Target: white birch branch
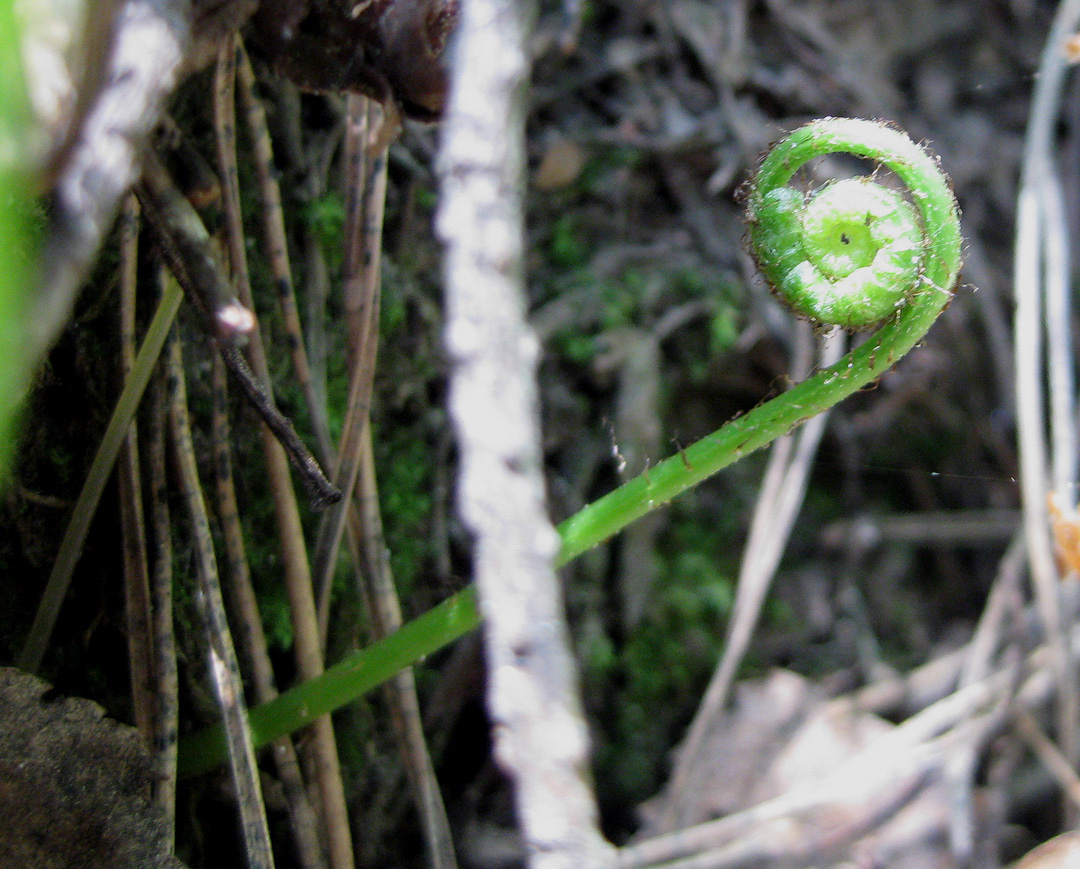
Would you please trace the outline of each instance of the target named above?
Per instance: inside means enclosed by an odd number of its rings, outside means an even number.
[[[496,757],[514,783],[519,819],[531,867],[578,869],[611,865],[614,852],[598,832],[596,802],[587,781],[587,738],[553,562],[559,542],[546,514],[535,373],[539,345],[525,322],[522,267],[522,185],[524,162],[524,97],[528,68],[524,42],[533,4],[511,0],[464,0],[440,163],[442,194],[438,231],[446,243],[447,345],[453,361],[450,408],[460,445],[459,504],[463,520],[475,536],[475,570],[489,666],[488,707],[493,724]]]

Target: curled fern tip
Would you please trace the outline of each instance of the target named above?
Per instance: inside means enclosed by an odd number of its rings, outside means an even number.
[[[747,197],[751,250],[773,291],[796,312],[816,323],[854,329],[871,328],[883,323],[923,294],[935,294],[934,306],[944,307],[955,286],[960,264],[959,212],[949,182],[934,157],[898,129],[879,122],[850,119],[823,119],[802,127],[777,144],[764,159]],[[793,177],[810,159],[840,152],[872,160],[893,172],[907,187],[907,196],[866,176],[833,182],[808,192],[790,185]]]

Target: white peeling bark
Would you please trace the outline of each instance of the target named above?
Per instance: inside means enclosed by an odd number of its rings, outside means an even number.
[[[36,364],[52,346],[68,320],[79,287],[115,217],[121,201],[138,176],[141,151],[159,119],[164,100],[176,84],[184,54],[190,42],[190,0],[125,0],[118,9],[111,56],[106,64],[100,90],[92,102],[54,188],[50,227],[41,258],[43,266],[34,301],[34,315],[28,326],[26,355]]]
[[[524,156],[524,98],[528,69],[524,45],[533,4],[514,0],[463,0],[440,164],[442,199],[438,227],[446,246],[447,346],[453,361],[450,408],[460,447],[459,505],[463,520],[475,536],[475,570],[489,666],[488,703],[498,761],[514,782],[519,820],[532,867],[578,869],[613,865],[613,851],[598,832],[595,801],[587,780],[587,736],[553,563],[559,541],[545,510],[536,379],[538,344],[525,322],[522,265],[522,196]]]

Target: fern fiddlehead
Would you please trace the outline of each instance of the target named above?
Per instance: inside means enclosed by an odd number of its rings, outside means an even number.
[[[880,326],[874,334],[838,362],[742,416],[579,511],[557,527],[563,543],[557,561],[560,567],[613,535],[628,524],[875,380],[918,343],[950,300],[960,269],[961,239],[958,208],[948,180],[933,157],[894,127],[864,120],[824,119],[804,126],[779,143],[764,159],[747,197],[751,240],[760,267],[774,288],[799,313],[817,322],[857,329]],[[261,746],[341,706],[477,626],[480,619],[472,587],[467,587],[379,642],[344,659],[321,676],[289,690],[250,714],[256,746]],[[869,159],[892,171],[907,187],[907,198],[862,179],[836,182],[807,195],[787,186],[797,171],[810,160],[839,151]],[[180,774],[195,774],[221,761],[226,750],[219,726],[186,737],[181,743]]]
[[[951,291],[959,261],[959,233],[957,209],[949,186],[933,158],[898,130],[877,122],[847,119],[826,119],[804,126],[777,145],[764,160],[748,196],[747,216],[753,252],[760,268],[774,290],[795,311],[819,323],[859,329],[880,325],[921,291],[933,285],[940,288],[943,301]],[[806,194],[788,185],[794,174],[810,159],[839,151],[870,158],[895,172],[907,185],[915,207],[900,193],[864,177],[836,181]]]
[[[765,158],[748,193],[748,216],[755,255],[769,282],[800,313],[818,322],[860,329],[881,324],[876,333],[841,360],[739,418],[579,511],[558,527],[563,543],[558,561],[563,564],[602,541],[636,519],[752,451],[763,446],[878,378],[922,338],[950,299],[959,273],[961,254],[959,211],[949,182],[934,158],[899,130],[881,123],[851,119],[822,119],[802,127],[777,144]],[[796,172],[809,161],[838,151],[869,159],[892,171],[907,188],[908,199],[865,178],[836,182],[807,196],[787,186]]]

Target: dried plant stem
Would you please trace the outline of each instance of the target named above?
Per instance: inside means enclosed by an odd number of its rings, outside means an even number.
[[[332,503],[341,495],[328,483],[318,463],[297,435],[291,423],[274,405],[269,380],[256,379],[236,346],[234,323],[243,322],[246,329],[251,307],[251,298],[242,299],[242,306],[235,302],[232,288],[221,269],[204,225],[192,207],[179,192],[153,153],[147,156],[143,180],[138,189],[143,211],[166,261],[191,301],[200,312],[241,392],[285,448],[316,508]]]
[[[383,211],[385,201],[387,156],[380,130],[385,121],[378,106],[364,97],[351,96],[346,104],[345,183],[347,194],[345,249],[345,304],[352,382],[334,480],[344,491],[357,494],[339,509],[328,514],[321,529],[316,546],[317,588],[321,588],[320,616],[327,612],[330,577],[343,529],[348,531],[349,546],[357,566],[356,577],[371,620],[373,638],[380,639],[401,626],[401,610],[386,554],[376,483],[369,416],[378,339]],[[447,817],[424,735],[412,669],[407,667],[386,684],[395,731],[423,825],[431,863],[438,868],[457,866]]]
[[[329,591],[342,535],[347,532],[359,581],[379,638],[401,625],[400,607],[385,558],[380,561],[387,574],[380,583],[371,566],[361,571],[357,541],[370,539],[350,499],[365,452],[370,452],[369,411],[376,357],[383,213],[386,185],[386,148],[373,151],[368,143],[379,107],[362,97],[349,97],[347,114],[350,133],[346,150],[346,188],[350,202],[346,230],[346,297],[350,342],[360,359],[353,358],[353,372],[342,439],[335,462],[324,409],[317,400],[295,298],[279,190],[274,171],[273,147],[261,101],[256,97],[254,72],[241,46],[238,55],[239,89],[252,142],[261,199],[264,237],[297,378],[302,388],[324,463],[335,465],[334,484],[345,496],[323,515],[313,553],[313,579],[318,607],[320,638],[325,646],[329,609]],[[425,743],[412,673],[406,670],[388,686],[395,724],[422,816],[434,865],[455,866],[448,822]],[[234,172],[234,150],[227,145],[224,134],[232,120],[232,95],[226,84],[231,80],[226,64],[219,64],[219,98],[215,102],[221,164]],[[378,546],[383,546],[377,502],[374,521],[379,521]]]
[[[177,747],[179,712],[178,694],[179,690],[173,622],[173,589],[171,528],[166,475],[166,431],[167,405],[166,366],[158,365],[151,385],[149,421],[146,434],[146,445],[149,473],[151,541],[153,545],[153,567],[150,578],[150,585],[153,620],[154,658],[156,666],[155,771],[154,798],[168,824],[171,837],[174,826],[177,767]],[[166,270],[159,265],[156,270],[162,291],[167,277]]]
[[[235,653],[225,614],[210,529],[192,442],[187,406],[185,381],[179,342],[175,339],[170,342],[167,361],[169,368],[169,438],[182,496],[188,515],[199,584],[197,602],[205,624],[205,632],[209,647],[211,680],[215,687],[225,726],[233,784],[237,795],[249,868],[270,869],[274,864],[265,812],[243,694],[243,688]]]
[[[371,332],[378,323],[382,230],[386,182],[386,148],[383,142],[382,126],[389,123],[380,107],[366,98],[353,95],[346,102],[344,149],[344,177],[346,204],[343,271],[345,280],[344,305],[350,367],[360,364],[367,354],[375,354],[364,345],[378,336]]]
[[[803,500],[814,458],[828,419],[827,411],[811,420],[795,434],[778,439],[773,446],[743,553],[732,617],[729,622],[723,654],[679,751],[667,790],[664,829],[674,829],[683,824],[675,815],[691,796],[683,791],[694,767],[700,761],[702,746],[709,730],[723,713],[731,687],[749,644],[769,589]],[[827,366],[835,363],[842,353],[843,335],[835,331],[820,345],[820,363]],[[812,351],[798,353],[802,358],[793,365],[795,376],[801,380],[811,368]],[[808,324],[802,324],[801,341],[808,347],[814,344]]]
[[[322,655],[303,531],[285,452],[264,425],[262,435],[269,487],[274,503],[283,568],[293,625],[294,649],[299,676],[304,682],[318,677],[323,671]],[[311,747],[314,759],[330,853],[330,865],[336,869],[350,869],[353,865],[352,843],[332,721],[327,713],[312,723],[314,735]],[[256,342],[252,341],[251,351],[254,355]]]
[[[419,808],[432,865],[438,869],[448,869],[457,865],[448,818],[424,733],[413,668],[405,667],[386,683],[394,724],[412,789]],[[363,574],[368,580],[367,601],[375,638],[380,639],[389,635],[402,626],[402,615],[385,544],[375,473],[371,428],[367,426],[364,433],[359,479],[356,497],[360,504],[361,529],[357,535],[364,541],[367,569]]]
[[[385,125],[390,123],[381,108],[368,98],[349,96],[346,109],[345,182],[349,198],[345,237],[345,305],[351,354],[352,384],[334,480],[346,492],[337,527],[324,523],[316,547],[316,579],[328,591],[342,531],[347,529],[361,593],[366,602],[375,639],[381,639],[402,625],[401,608],[386,552],[375,474],[370,413],[377,349],[381,290],[382,234],[387,178],[387,151]],[[437,869],[456,867],[456,859],[446,812],[424,735],[413,672],[410,667],[397,674],[386,686],[393,721],[408,778],[422,821],[430,859]]]
[[[1068,267],[1058,235],[1060,228],[1050,221],[1058,219],[1059,183],[1055,166],[1053,136],[1057,128],[1068,60],[1065,45],[1080,23],[1080,1],[1066,0],[1059,5],[1040,63],[1025,140],[1021,183],[1018,195],[1014,265],[1016,304],[1014,339],[1018,433],[1024,525],[1032,583],[1053,656],[1059,688],[1055,734],[1070,764],[1080,759],[1080,697],[1077,685],[1077,667],[1067,653],[1060,613],[1060,586],[1052,552],[1048,506],[1051,476],[1045,434],[1042,311],[1045,287],[1068,285]],[[1074,454],[1054,459],[1055,486],[1069,486],[1070,492],[1057,492],[1072,497],[1076,480],[1063,477],[1076,472]],[[1061,410],[1051,415],[1054,428],[1075,426],[1074,419],[1061,420]],[[1064,442],[1069,453],[1076,451],[1073,434],[1058,438],[1055,432],[1055,444]],[[1059,361],[1063,351],[1051,347],[1050,361]],[[1059,370],[1050,380],[1056,386],[1066,379]]]
[[[125,609],[130,675],[135,722],[148,748],[153,748],[155,710],[154,691],[156,676],[152,653],[150,597],[137,427],[133,419],[118,458],[117,473],[124,571]],[[126,382],[134,366],[136,350],[135,305],[138,264],[138,204],[130,196],[123,209],[120,225],[120,305],[119,328],[121,379]]]
[[[255,93],[255,75],[243,46],[238,39],[234,54],[240,87],[239,91],[250,136],[253,143],[253,156],[262,204],[261,214],[266,251],[277,291],[277,299],[287,334],[295,373],[309,411],[319,452],[324,462],[328,462],[332,449],[325,406],[318,402],[303,339],[303,332],[296,303],[280,191],[275,174],[273,147],[262,103]],[[225,100],[215,100],[215,112],[222,112],[224,117],[232,118],[233,110],[231,91]],[[228,80],[232,82],[236,76],[228,75]]]
[[[345,216],[343,276],[348,360],[350,384],[342,435],[334,461],[335,477],[349,491],[341,509],[323,519],[314,550],[314,578],[320,625],[324,639],[327,630],[331,580],[342,531],[348,529],[349,549],[357,569],[358,585],[371,610],[377,601],[363,573],[360,545],[364,535],[362,524],[351,499],[359,467],[360,448],[370,417],[370,405],[377,350],[377,329],[381,292],[380,286],[382,226],[386,179],[386,156],[384,150],[372,155],[368,147],[377,107],[364,97],[350,96],[346,102],[343,162],[344,166]]]
[[[849,804],[862,798],[868,802],[924,775],[938,774],[959,749],[981,745],[1004,724],[1001,710],[1015,688],[1015,671],[1006,668],[947,696],[865,746],[821,780],[798,787],[740,812],[620,848],[617,869],[641,869],[652,865],[734,867],[752,865],[807,865],[791,854],[786,862],[773,849],[775,834],[775,828],[767,839],[753,833],[760,829],[769,835],[769,823],[836,802]],[[1027,681],[1023,698],[1025,705],[1044,701],[1050,683],[1038,673]],[[695,863],[692,856],[709,852],[715,855]],[[845,698],[836,703],[851,704]],[[686,863],[674,862],[686,856]]]
[[[335,483],[346,493],[341,503],[323,517],[314,549],[314,579],[322,623],[325,627],[331,577],[348,515],[359,468],[364,430],[369,426],[371,398],[377,352],[380,299],[381,235],[386,183],[386,148],[369,155],[366,140],[371,134],[376,107],[365,98],[350,95],[346,110],[345,165],[346,214],[344,245],[344,304],[349,355],[350,384],[344,424],[334,466]]]
[[[225,369],[220,357],[215,355],[213,361],[213,446],[216,477],[217,513],[221,529],[226,565],[226,598],[233,614],[233,623],[241,626],[241,655],[256,702],[268,703],[278,696],[266,639],[250,575],[238,510],[233,476]],[[319,869],[325,865],[317,834],[317,820],[304,785],[300,767],[291,736],[283,736],[272,743],[271,751],[289,808],[291,825],[300,862],[304,869]]]
[[[323,671],[323,661],[304,535],[285,451],[264,424],[261,428],[268,483],[276,515],[284,575],[293,626],[294,652],[300,678],[305,681],[318,677]],[[311,745],[331,868],[350,869],[354,866],[352,842],[333,726],[328,714],[313,721],[314,738]],[[228,248],[240,300],[250,308],[252,304],[243,229],[240,219],[239,192],[235,168],[235,127],[231,121],[232,101],[224,99],[218,87],[218,142],[227,220]],[[260,332],[256,329],[250,337],[248,352],[255,375],[265,390],[270,385],[270,374]]]
[[[1044,767],[1073,804],[1074,810],[1080,810],[1080,779],[1072,766],[1057,747],[1045,734],[1034,717],[1025,709],[1021,707],[1015,710],[1015,724],[1020,734],[1036,755]]]

